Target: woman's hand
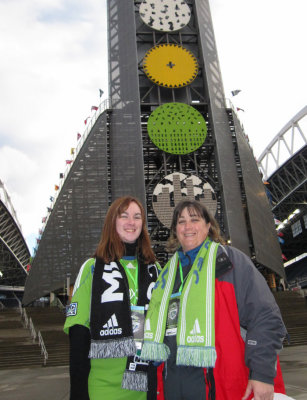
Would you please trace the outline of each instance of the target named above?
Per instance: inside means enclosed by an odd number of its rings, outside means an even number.
[[[253,391],[254,396],[254,400],[273,400],[274,394],[274,387],[273,385],[258,381],[254,380],[249,380],[247,386],[244,396],[243,395],[242,400],[246,400],[250,395]]]

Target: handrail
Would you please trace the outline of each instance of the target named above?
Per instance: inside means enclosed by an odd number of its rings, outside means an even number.
[[[33,342],[35,342],[37,334],[36,333],[33,323],[31,318],[29,318],[29,326],[31,337],[33,338]]]
[[[44,364],[45,366],[48,358],[48,353],[45,346],[42,336],[40,331],[38,331],[38,341],[39,341],[38,343],[41,348],[41,354],[43,354],[44,358]]]
[[[61,310],[67,309],[66,308],[58,297],[56,297],[57,301],[57,307]]]
[[[38,338],[38,344],[41,348],[41,354],[43,354],[44,358],[44,364],[45,366],[48,358],[48,353],[45,346],[40,330],[38,333],[36,333],[34,325],[31,318],[28,317],[26,312],[25,308],[23,308],[21,318],[24,319],[24,323],[26,328],[29,327],[31,336],[33,338],[33,342],[35,342],[37,336]]]
[[[36,333],[34,325],[32,319],[27,316],[26,309],[24,308],[22,308],[21,315],[21,320],[23,320],[24,326],[25,328],[29,328],[31,337],[33,338],[33,342],[35,342],[37,334]]]
[[[26,329],[28,326],[29,321],[28,319],[27,312],[26,314],[26,309],[24,308],[22,308],[21,313],[21,320],[25,320],[23,322]]]
[[[19,305],[18,306],[21,316],[22,318],[23,310],[21,302],[17,304]]]
[[[14,296],[18,303],[19,309],[22,307],[22,304],[20,300],[16,295],[14,291],[13,293],[13,297]]]

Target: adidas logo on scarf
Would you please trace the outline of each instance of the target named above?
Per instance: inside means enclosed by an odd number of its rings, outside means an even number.
[[[122,328],[118,328],[118,324],[117,319],[115,314],[114,313],[104,326],[103,324],[103,328],[106,328],[101,330],[100,331],[100,336],[116,335],[120,335],[122,332]]]
[[[190,332],[191,335],[194,335],[192,336],[187,336],[187,342],[190,343],[203,343],[204,341],[204,336],[198,334],[202,333],[201,332],[198,319],[196,317],[193,328]]]

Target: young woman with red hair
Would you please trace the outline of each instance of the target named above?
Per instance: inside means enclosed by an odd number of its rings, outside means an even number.
[[[71,400],[144,400],[156,398],[156,372],[154,367],[139,359],[143,338],[145,308],[149,305],[152,290],[160,269],[152,249],[146,226],[145,210],[137,198],[126,196],[113,201],[109,209],[105,219],[101,237],[93,258],[88,259],[82,266],[75,283],[71,304],[68,308],[64,330],[70,336],[70,356]]]

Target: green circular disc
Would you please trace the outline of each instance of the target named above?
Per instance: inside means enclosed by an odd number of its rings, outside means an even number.
[[[168,153],[180,155],[190,153],[198,149],[205,141],[207,133],[207,128],[206,123],[202,115],[193,107],[183,103],[177,103],[167,103],[160,106],[152,112],[148,120],[147,130],[150,138],[157,147]]]

